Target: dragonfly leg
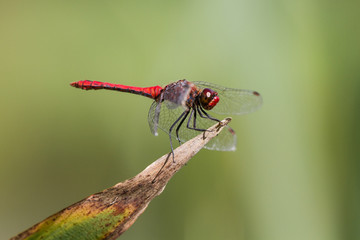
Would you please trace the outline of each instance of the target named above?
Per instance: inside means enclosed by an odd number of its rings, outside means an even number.
[[[199,113],[202,118],[207,118],[214,121],[218,122],[222,122],[221,121],[217,119],[212,117],[200,106],[199,107],[200,110]],[[205,114],[205,116],[201,114],[201,112]]]
[[[166,158],[165,162],[164,163],[160,169],[157,173],[153,180],[152,179],[152,183],[155,183],[155,181],[160,174],[162,170],[168,161],[171,154],[170,152]]]
[[[193,126],[193,127],[190,126],[191,116],[190,117],[187,124],[187,128],[190,129],[203,132],[207,131],[207,129],[204,129],[196,128],[196,115],[197,109],[195,108],[192,110],[194,111]]]
[[[186,114],[190,111],[184,111],[180,116],[171,126],[169,130],[169,135],[170,141],[171,151],[173,158],[173,162],[175,162],[174,158],[174,154],[172,140],[171,134],[172,130],[179,120],[181,120],[185,114]]]
[[[181,143],[178,133],[179,130],[184,121],[187,117],[190,112],[190,111],[186,111],[185,117],[184,115],[181,121],[176,129],[176,133],[177,141],[178,139],[180,146],[181,144]],[[192,112],[191,110],[190,119],[191,118]]]
[[[192,108],[187,124],[187,129],[192,118],[193,114],[196,114],[196,111],[193,109]]]

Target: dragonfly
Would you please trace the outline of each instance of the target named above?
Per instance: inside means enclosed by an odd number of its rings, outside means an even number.
[[[184,79],[169,84],[163,87],[159,86],[146,87],[144,88],[96,81],[84,80],[71,83],[70,85],[74,87],[86,90],[95,90],[104,89],[130,93],[144,96],[154,100],[148,112],[148,122],[151,132],[157,137],[159,128],[167,133],[170,139],[171,152],[174,160],[173,144],[172,139],[176,138],[180,144],[185,142],[199,134],[199,132],[206,132],[209,127],[219,120],[208,113],[209,111],[223,115],[241,115],[253,112],[262,106],[262,97],[257,91],[229,88],[205,82],[191,82]],[[235,151],[237,141],[235,132],[230,126],[225,126],[226,128],[219,135],[208,142],[205,146],[206,149],[221,151]]]

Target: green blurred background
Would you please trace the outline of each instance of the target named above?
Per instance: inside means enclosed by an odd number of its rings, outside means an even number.
[[[360,239],[360,94],[360,1],[295,1],[287,0],[261,1],[236,0],[214,1],[197,0],[187,1],[134,1],[0,1],[0,103],[1,107],[0,128],[0,239],[6,239],[24,230],[70,204],[137,174],[153,161],[170,150],[166,134],[155,137],[150,134],[146,117],[151,100],[140,96],[108,91],[82,91],[69,86],[69,82],[86,79],[140,86],[163,85],[184,78],[194,81],[205,81],[236,88],[252,89],[260,92],[264,99],[264,106],[256,113],[234,118],[231,125],[238,132],[237,152],[219,152],[203,150],[173,178],[161,196],[157,197],[129,231],[122,234],[122,239],[187,239],[311,240]]]

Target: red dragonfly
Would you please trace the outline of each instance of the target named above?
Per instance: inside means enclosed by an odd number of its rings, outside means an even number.
[[[148,114],[148,121],[151,131],[154,135],[158,135],[158,127],[168,134],[170,139],[171,152],[174,160],[172,137],[176,138],[180,144],[196,136],[199,132],[203,132],[216,122],[221,121],[209,115],[207,111],[211,110],[216,113],[220,114],[239,115],[250,113],[258,109],[262,103],[262,98],[258,92],[254,91],[228,88],[204,82],[190,82],[184,79],[167,85],[163,87],[157,86],[143,88],[103,82],[86,80],[71,83],[72,86],[86,90],[92,90],[105,89],[131,93],[141,95],[149,98],[154,99]],[[227,126],[217,137],[213,139],[204,147],[211,150],[226,151],[234,151],[236,148],[236,136],[234,130]],[[186,121],[186,126],[183,126]]]

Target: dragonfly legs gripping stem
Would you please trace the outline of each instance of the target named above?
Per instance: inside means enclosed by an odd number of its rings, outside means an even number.
[[[208,131],[207,129],[203,129],[199,128],[196,127],[196,122],[197,112],[199,112],[199,115],[203,118],[207,118],[215,121],[220,122],[220,120],[213,118],[206,113],[203,109],[197,105],[190,110],[187,110],[183,112],[180,116],[172,125],[169,130],[169,135],[173,159],[174,160],[173,146],[172,143],[171,132],[179,120],[180,122],[176,129],[176,137],[179,142],[180,146],[181,145],[181,141],[179,136],[179,132],[180,128],[188,116],[190,114],[186,127],[189,129],[197,131],[204,132]],[[191,128],[190,124],[193,116],[193,125]],[[199,108],[204,112],[205,116],[200,112]]]
[[[179,121],[178,127],[177,125],[175,132],[176,132],[176,137],[179,142],[180,146],[181,145],[181,141],[179,136],[179,132],[180,128],[181,127],[188,116],[190,114],[186,127],[189,129],[197,131],[204,132],[204,133],[209,130],[205,129],[197,128],[196,125],[196,120],[197,114],[198,112],[201,118],[206,118],[217,122],[221,121],[217,119],[212,117],[204,110],[202,108],[200,105],[195,105],[191,110],[187,110],[183,112],[171,126],[169,130],[169,134],[171,150],[171,153],[173,157],[173,162],[175,162],[174,157],[174,153],[172,141],[172,136],[171,136],[173,129]],[[193,119],[193,125],[191,128],[191,119]],[[205,140],[205,136],[204,134],[204,138]]]

